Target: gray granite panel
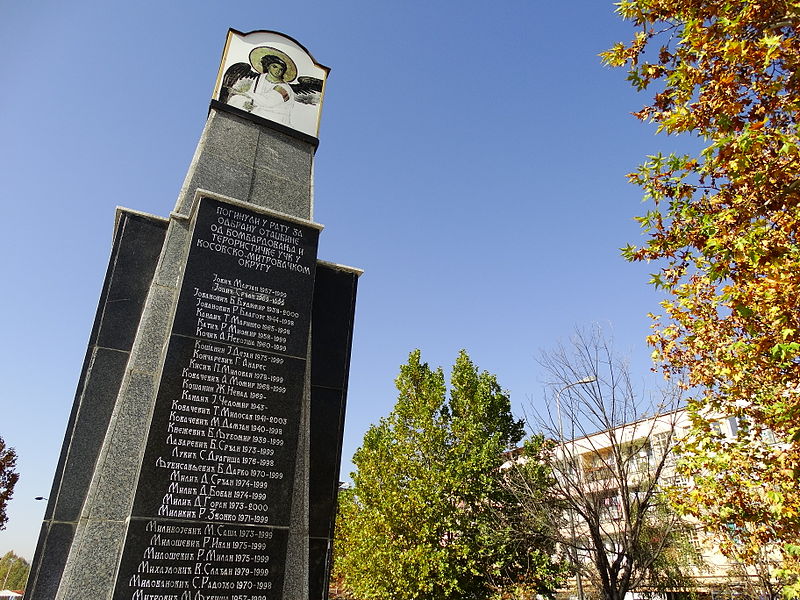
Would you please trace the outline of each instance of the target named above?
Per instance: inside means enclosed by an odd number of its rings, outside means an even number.
[[[27,588],[29,592],[29,596],[31,598],[35,587],[35,583],[41,566],[41,561],[43,557],[47,541],[51,522],[45,518],[41,527],[34,555],[39,560],[32,562],[27,582]],[[46,567],[43,571],[50,571]]]
[[[81,398],[75,431],[69,441],[69,452],[63,474],[62,483],[58,491],[54,519],[58,521],[78,521],[92,477],[92,467],[96,462],[114,408],[114,404],[128,359],[128,353],[100,348],[96,350],[87,375],[87,383]]]
[[[92,491],[90,510],[87,515],[90,520],[102,519],[123,520],[129,516],[141,462],[143,436],[148,432],[155,389],[154,375],[132,372],[126,380],[126,387],[122,392],[114,422],[110,440],[106,445],[102,463],[98,465],[99,475],[97,485]]]
[[[314,146],[270,128],[251,123],[237,116],[212,109],[196,154],[179,196],[175,211],[188,216],[195,190],[203,189],[306,219],[311,218],[311,184]]]
[[[75,524],[60,523],[48,524],[43,525],[40,541],[41,548],[37,548],[37,555],[42,557],[40,563],[44,568],[32,569],[27,586],[28,592],[25,597],[31,600],[42,600],[51,599],[55,597],[61,578],[75,531]]]
[[[65,569],[65,574],[56,597],[60,600],[72,600],[76,598],[84,598],[94,600],[103,600],[109,598],[120,557],[121,548],[127,527],[127,523],[118,521],[93,520],[82,523],[78,547],[73,549],[69,558],[70,562]]]
[[[123,213],[120,220],[121,236],[117,251],[112,258],[113,268],[110,279],[110,284],[104,304],[97,342],[99,346],[127,351],[132,347],[139,320],[160,252],[166,230],[166,223],[162,220],[135,214]]]
[[[130,370],[152,374],[160,370],[168,328],[171,322],[176,294],[175,289],[154,284],[151,290],[137,336],[135,351],[132,356],[129,366]]]
[[[156,284],[177,289],[183,274],[185,263],[185,253],[176,251],[167,252],[163,251],[158,267],[153,279]],[[176,248],[184,248],[188,246],[190,237],[190,222],[187,220],[182,220],[172,219],[169,224],[169,235],[171,242],[171,247]]]
[[[63,477],[64,470],[69,454],[69,442],[74,435],[76,422],[78,417],[81,396],[86,385],[86,375],[92,362],[94,347],[90,345],[85,355],[78,386],[69,417],[53,481],[50,492],[48,496],[48,501],[44,516],[44,521],[46,522],[53,518],[57,504],[58,495]],[[34,556],[32,566],[35,568],[39,559],[38,552]]]
[[[178,196],[174,211],[189,216],[195,192],[199,187],[244,200],[248,193],[252,177],[253,157],[238,156],[238,150],[254,152],[258,134],[257,130],[251,127],[238,132],[244,121],[211,109],[211,111]],[[218,164],[228,162],[230,167],[221,169]],[[219,181],[214,177],[214,173],[220,173],[224,175]],[[240,147],[236,144],[240,138]]]
[[[253,166],[240,163],[228,162],[223,159],[212,160],[208,157],[203,156],[199,162],[194,166],[181,193],[179,204],[176,208],[177,212],[188,215],[193,201],[194,193],[197,189],[203,189],[223,195],[239,199],[247,199],[250,193],[253,176]]]
[[[144,441],[147,433],[155,390],[154,380],[160,367],[160,357],[167,334],[166,329],[172,314],[173,289],[153,284],[151,286],[128,366],[98,461],[69,556],[57,597],[64,600],[85,595],[84,585],[95,592],[88,597],[106,598],[110,593],[112,577],[116,571],[125,529],[121,527],[129,517],[135,482],[139,472]],[[168,237],[164,244],[164,253],[185,251],[173,238]],[[84,578],[87,571],[102,573],[102,577],[88,581]]]
[[[124,252],[124,245],[131,240],[131,236],[122,236],[126,230],[125,225],[129,215],[123,214],[115,229],[113,245],[93,326],[81,371],[79,382],[65,434],[53,484],[44,518],[49,519],[53,517],[63,474],[63,470],[67,459],[70,441],[74,435],[76,421],[84,388],[87,384],[88,371],[94,356],[94,347],[97,342],[102,325],[109,293],[113,286],[115,277],[119,279],[119,273],[116,268],[118,256]],[[137,323],[140,315],[135,315]]]
[[[220,160],[249,167],[253,165],[259,141],[259,130],[246,120],[234,115],[211,110],[206,132],[203,138],[203,155],[211,160]]]
[[[120,254],[124,252],[124,244],[130,241],[132,236],[125,236],[126,228],[125,226],[129,217],[129,213],[123,213],[115,224],[114,235],[111,251],[102,289],[99,300],[94,322],[88,343],[89,349],[97,343],[102,323],[105,306],[109,296],[109,293],[113,286],[117,260]]]
[[[298,183],[307,183],[311,181],[313,158],[313,148],[304,142],[291,138],[279,132],[269,129],[262,129],[258,139],[258,145],[254,164],[257,169],[265,169],[285,178],[291,179]]]
[[[255,168],[253,179],[248,201],[258,206],[268,207],[284,213],[306,219],[310,219],[311,211],[311,201],[310,182],[299,182],[276,174],[268,170]]]

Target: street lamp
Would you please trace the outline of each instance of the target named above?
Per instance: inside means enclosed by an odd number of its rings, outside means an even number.
[[[559,441],[562,448],[562,459],[566,458],[566,445],[563,434],[563,425],[561,411],[561,404],[560,400],[563,392],[572,387],[580,385],[586,385],[597,381],[596,376],[588,376],[576,381],[568,384],[556,392],[555,396],[555,400],[558,422]],[[570,508],[569,512],[571,544],[572,544],[572,559],[575,567],[577,591],[579,600],[584,600],[584,594],[580,569],[578,563],[578,559],[575,536],[575,525],[573,512]]]

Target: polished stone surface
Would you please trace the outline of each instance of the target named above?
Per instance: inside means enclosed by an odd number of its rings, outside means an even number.
[[[217,581],[248,580],[263,587],[237,596],[265,595],[296,600],[322,596],[328,566],[350,350],[357,271],[327,264],[317,273],[316,247],[319,228],[265,213],[264,208],[302,220],[311,219],[314,144],[213,108],[169,221],[124,210],[119,213],[112,257],[32,574],[29,595],[37,600],[89,597],[102,600],[129,598],[137,593],[172,593],[133,576],[173,576],[176,591],[190,563],[193,570],[217,563]],[[252,218],[248,220],[299,239],[271,238],[279,243],[247,248],[256,255],[233,252],[264,233],[218,220],[220,207]],[[238,359],[236,379],[213,391],[187,388],[224,363],[212,357],[229,352]],[[220,550],[227,541],[223,533],[179,529],[191,523],[229,527],[240,554],[209,555],[200,546],[218,534]],[[170,541],[152,535],[148,528],[159,527],[192,550],[169,562]],[[189,477],[190,470],[223,478],[213,483]],[[209,240],[211,233],[229,238],[202,249],[197,240]],[[260,560],[272,562],[267,570],[242,564]],[[217,296],[201,306],[198,290]],[[198,201],[198,189],[207,190],[214,199]],[[232,283],[214,291],[215,277]]]

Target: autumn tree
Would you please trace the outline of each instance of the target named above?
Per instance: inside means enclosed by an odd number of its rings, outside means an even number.
[[[542,355],[541,362],[548,376],[548,387],[552,390],[546,410],[539,410],[535,426],[550,443],[550,453],[532,452],[539,460],[531,460],[527,451],[507,473],[503,483],[518,500],[518,513],[538,518],[544,505],[548,521],[554,525],[549,531],[572,564],[578,598],[601,596],[605,600],[622,600],[630,590],[645,594],[691,587],[692,576],[702,562],[687,536],[687,526],[669,505],[663,484],[672,467],[680,394],[674,391],[659,395],[656,401],[634,390],[628,365],[616,356],[596,329],[578,332],[570,342]],[[531,465],[536,478],[543,458],[553,474],[545,494],[531,493]],[[538,435],[533,437],[534,446],[540,446]]]
[[[696,483],[683,504],[684,510],[702,519],[710,528],[735,527],[745,533],[738,546],[756,556],[760,547],[777,542],[783,553],[784,569],[800,574],[800,496],[797,492],[800,473],[800,177],[800,73],[800,4],[795,0],[621,0],[616,10],[638,30],[630,43],[619,43],[602,55],[607,65],[628,67],[628,78],[637,89],[652,91],[652,101],[635,114],[640,120],[655,123],[659,132],[690,135],[701,148],[695,155],[653,155],[628,178],[643,189],[651,208],[639,220],[647,237],[644,245],[624,248],[625,256],[634,261],[661,261],[652,282],[668,294],[649,338],[655,358],[668,376],[684,378],[693,395],[688,404],[693,418],[693,441],[684,445],[685,472]],[[708,418],[714,413],[737,417],[742,424],[734,440],[715,435]]]
[[[14,487],[18,480],[19,476],[15,470],[17,457],[14,449],[7,447],[3,439],[0,437],[0,530],[4,529],[8,518],[6,511],[6,507],[13,494]]]
[[[774,545],[763,545],[755,552],[745,546],[743,551],[739,551],[742,534],[740,527],[731,526],[718,533],[718,537],[727,548],[727,552],[731,563],[727,573],[729,589],[722,592],[729,596],[735,595],[762,600],[779,600],[787,582],[786,578],[778,573],[778,560],[780,553],[775,550]]]
[[[542,593],[552,592],[560,567],[551,561],[552,545],[541,535],[538,544],[519,544],[496,526],[494,510],[509,503],[509,496],[499,483],[503,452],[515,446],[523,436],[523,424],[511,415],[509,398],[491,374],[479,371],[463,350],[457,358],[451,374],[449,394],[442,369],[432,370],[415,350],[395,381],[400,395],[392,412],[366,432],[362,445],[354,455],[353,488],[341,496],[334,551],[334,577],[352,596],[364,600],[375,598],[446,600],[489,598],[523,581]]]

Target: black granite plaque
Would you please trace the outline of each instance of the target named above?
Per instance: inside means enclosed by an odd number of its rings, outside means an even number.
[[[200,205],[174,325],[173,333],[234,344],[260,350],[306,358],[316,262],[316,252],[319,230],[251,211],[216,200],[203,198]]]
[[[165,520],[138,520],[131,521],[126,541],[126,550],[120,568],[121,576],[117,584],[115,599],[150,600],[207,600],[211,599],[252,600],[268,600],[279,595],[283,584],[287,531],[273,528]]]
[[[304,372],[303,360],[200,339],[175,336],[170,345],[164,367],[165,372],[156,402],[143,464],[132,514],[139,517],[187,518],[229,523],[289,526],[290,491],[293,480]]]
[[[115,591],[115,600],[265,600],[281,597],[302,400],[307,370],[308,342],[319,230],[309,225],[203,197],[198,207],[189,252],[139,478]]]

